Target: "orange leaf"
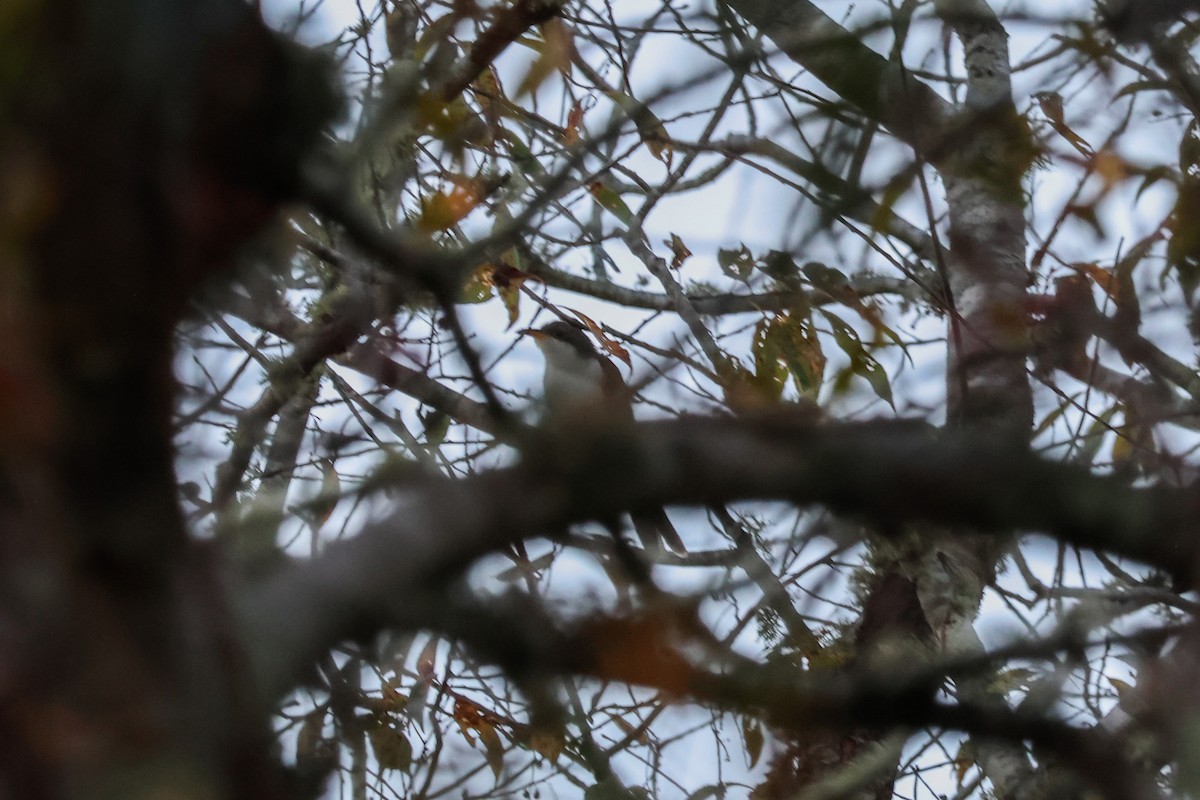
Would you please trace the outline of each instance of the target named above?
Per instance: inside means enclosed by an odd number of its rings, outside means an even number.
[[[584,113],[581,102],[577,100],[573,105],[568,115],[567,122],[563,135],[564,141],[567,145],[575,145],[579,140],[579,134],[582,124]]]
[[[481,197],[480,188],[477,182],[460,177],[454,180],[457,185],[448,193],[444,191],[437,192],[423,200],[421,214],[417,221],[417,226],[424,231],[431,232],[445,230],[455,225],[469,214],[480,203]]]
[[[697,672],[681,652],[676,641],[678,630],[671,620],[660,614],[630,618],[603,618],[590,621],[583,628],[583,638],[591,644],[594,655],[593,672],[597,678],[656,687],[668,694],[679,696],[687,693]]]

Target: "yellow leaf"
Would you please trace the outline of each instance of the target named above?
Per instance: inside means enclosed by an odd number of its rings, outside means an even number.
[[[1131,172],[1129,164],[1117,154],[1110,149],[1104,149],[1094,155],[1092,162],[1092,167],[1094,171],[1100,178],[1103,184],[1103,192],[1107,193],[1116,184],[1128,177]]]
[[[469,304],[476,304],[484,302],[493,296],[492,272],[494,268],[490,263],[486,263],[473,270],[464,283],[459,293],[459,302]]]
[[[569,77],[571,70],[571,62],[574,52],[573,34],[560,18],[554,17],[541,25],[542,39],[530,44],[539,54],[518,86],[517,97],[523,97],[535,91],[553,72],[558,71]]]
[[[492,282],[508,312],[508,328],[512,327],[518,319],[520,314],[519,304],[522,286],[527,277],[525,273],[506,265],[501,265],[493,270],[492,277]]]
[[[556,762],[563,751],[565,746],[563,731],[540,728],[534,731],[530,737],[529,747],[551,762]]]

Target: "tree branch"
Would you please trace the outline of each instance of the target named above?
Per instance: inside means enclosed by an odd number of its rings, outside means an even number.
[[[274,696],[288,688],[300,666],[347,636],[369,636],[391,624],[390,612],[408,592],[427,592],[483,555],[519,539],[552,533],[571,523],[664,504],[708,505],[738,500],[777,498],[804,504],[821,503],[837,511],[886,522],[885,532],[919,521],[992,532],[1038,530],[1082,546],[1104,549],[1152,564],[1191,584],[1197,544],[1194,530],[1200,505],[1194,492],[1167,488],[1134,489],[1113,478],[1094,476],[1077,467],[1043,460],[1009,439],[972,433],[938,434],[921,423],[881,422],[819,426],[792,416],[775,415],[740,419],[692,419],[624,426],[579,426],[567,437],[542,432],[527,443],[522,465],[459,480],[427,478],[405,485],[405,497],[394,514],[366,527],[356,539],[332,545],[322,557],[294,564],[243,593],[244,639],[260,676],[260,687]]]

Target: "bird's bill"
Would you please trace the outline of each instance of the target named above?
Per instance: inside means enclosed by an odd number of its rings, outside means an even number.
[[[550,338],[549,335],[540,330],[531,328],[518,330],[518,335],[523,336],[528,336],[532,338],[537,342],[544,341]]]

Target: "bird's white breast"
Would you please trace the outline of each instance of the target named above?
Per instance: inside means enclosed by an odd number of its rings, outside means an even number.
[[[570,346],[558,341],[547,341],[542,347],[545,358],[544,390],[546,404],[551,413],[567,410],[577,410],[600,407],[604,402],[602,368],[596,359],[581,356]]]

